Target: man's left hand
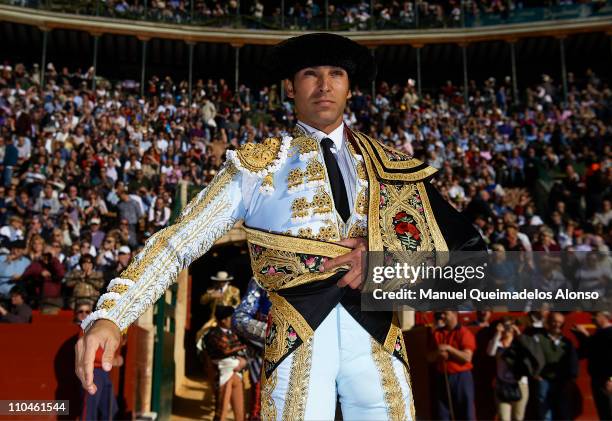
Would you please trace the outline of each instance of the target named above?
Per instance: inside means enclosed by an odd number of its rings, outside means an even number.
[[[337,286],[342,287],[348,286],[353,289],[358,289],[362,282],[363,253],[368,251],[368,242],[366,238],[348,238],[335,243],[353,249],[353,250],[345,254],[329,260],[322,265],[322,271],[328,271],[344,265],[350,265],[350,270],[338,281]]]

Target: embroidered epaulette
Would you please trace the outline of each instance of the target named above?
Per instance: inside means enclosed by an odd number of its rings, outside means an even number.
[[[273,180],[272,174],[280,169],[286,160],[290,146],[291,137],[270,137],[259,143],[249,142],[240,147],[239,149],[227,152],[227,159],[234,164],[239,171],[248,173],[262,179],[262,183],[259,189],[264,193],[270,193],[274,191]]]
[[[411,182],[423,180],[438,172],[435,168],[407,154],[401,152],[389,147],[378,141],[360,132],[353,132],[356,141],[360,149],[366,153],[372,158],[372,163],[379,178],[390,181],[398,181]]]

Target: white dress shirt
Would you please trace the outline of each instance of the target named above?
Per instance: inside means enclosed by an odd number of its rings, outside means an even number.
[[[346,189],[351,214],[353,212],[357,193],[356,188],[357,174],[354,159],[346,144],[344,137],[344,129],[345,125],[343,121],[338,127],[328,134],[318,129],[312,127],[301,121],[297,122],[306,132],[320,143],[323,138],[329,138],[333,141],[334,145],[331,150],[337,160],[339,168],[343,178]]]

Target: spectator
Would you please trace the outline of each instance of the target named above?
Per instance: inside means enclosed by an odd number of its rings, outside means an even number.
[[[215,310],[215,317],[218,321],[218,325],[212,329],[205,337],[206,348],[212,363],[216,366],[218,374],[217,383],[217,406],[218,410],[215,417],[221,420],[225,420],[231,404],[235,420],[244,421],[244,407],[243,384],[241,371],[246,367],[247,361],[244,354],[246,346],[241,343],[236,333],[231,330],[231,323],[234,307],[218,305]]]
[[[23,220],[18,216],[11,216],[9,219],[9,224],[1,228],[0,229],[0,236],[4,237],[7,241],[12,242],[24,239],[23,226]]]
[[[561,249],[554,239],[554,234],[551,228],[545,227],[540,228],[538,243],[537,241],[533,246],[533,251],[556,252],[560,252]]]
[[[90,314],[91,314],[93,307],[92,305],[86,302],[80,302],[76,307],[74,311],[74,320],[77,325],[80,325],[83,320]]]
[[[10,187],[12,180],[14,167],[18,164],[18,157],[19,153],[17,148],[14,144],[13,136],[8,136],[5,140],[5,147],[3,163],[4,169],[3,177],[4,181],[4,187]]]
[[[65,283],[66,287],[71,289],[71,295],[68,301],[69,308],[77,308],[82,303],[87,303],[93,307],[100,295],[100,291],[104,284],[104,280],[102,273],[95,271],[94,257],[87,254],[80,257],[79,269],[75,269],[66,275]]]
[[[225,271],[218,271],[211,279],[213,282],[213,287],[206,290],[206,291],[200,298],[200,305],[209,305],[211,310],[209,319],[202,327],[198,333],[198,339],[208,332],[212,327],[216,326],[218,321],[215,317],[215,310],[218,305],[234,307],[238,306],[241,300],[239,289],[229,283],[235,278]]]
[[[155,232],[168,225],[170,219],[171,213],[170,209],[166,206],[162,198],[158,197],[155,201],[155,205],[150,208],[148,218],[149,223],[152,228],[151,232]]]
[[[511,319],[505,319],[497,323],[495,336],[491,340],[488,345],[487,350],[488,355],[496,358],[496,394],[498,417],[503,421],[507,421],[511,420],[522,421],[525,417],[525,412],[529,396],[529,389],[527,376],[521,376],[516,374],[515,367],[509,365],[505,357],[506,351],[510,349],[515,338],[522,333]]]
[[[593,225],[601,225],[605,227],[610,226],[610,221],[612,221],[612,201],[608,199],[603,200],[601,210],[600,212],[595,213],[592,222]]]
[[[126,244],[132,248],[136,248],[139,244],[138,240],[136,236],[136,232],[129,229],[129,224],[127,219],[121,219],[119,225],[119,230],[115,231],[119,237],[121,243]]]
[[[99,252],[97,256],[96,264],[104,273],[111,269],[115,266],[117,259],[117,240],[115,236],[107,235],[105,239]]]
[[[600,253],[596,251],[590,251],[586,253],[579,253],[585,256],[585,262],[579,267],[574,276],[576,284],[576,290],[583,291],[597,292],[601,298],[605,297],[609,285],[612,280],[612,275],[607,258],[607,253]]]
[[[600,420],[607,420],[612,419],[612,367],[609,354],[612,347],[612,324],[610,321],[610,313],[606,311],[593,312],[593,322],[596,327],[595,332],[591,335],[584,325],[576,325],[574,331],[580,343],[579,353],[582,358],[586,358],[588,362],[588,371],[591,378],[591,390]]]
[[[458,318],[458,311],[444,311],[441,315],[442,326],[438,327],[434,332],[434,349],[428,353],[428,361],[436,363],[436,405],[438,418],[444,420],[458,419],[467,420],[475,420],[474,385],[472,374],[472,357],[476,348],[475,337],[468,328],[460,324]]]
[[[101,222],[99,218],[95,217],[90,220],[90,232],[92,245],[97,249],[101,249],[104,239],[106,238],[106,234],[104,231],[100,230],[100,226]]]
[[[578,372],[578,363],[576,351],[571,341],[563,335],[562,330],[565,318],[561,312],[552,312],[548,314],[545,333],[536,334],[536,339],[539,343],[544,356],[544,366],[536,378],[538,389],[539,418],[543,420],[561,420],[572,419],[570,403],[570,387]]]
[[[65,271],[64,267],[57,258],[53,257],[49,247],[47,247],[40,257],[31,261],[31,263],[22,275],[22,279],[29,288],[36,293],[34,302],[40,305],[41,311],[54,314],[63,307],[63,298],[61,292],[62,281],[65,275]]]
[[[42,196],[38,198],[34,206],[34,211],[39,213],[42,212],[45,207],[50,209],[50,214],[54,216],[58,214],[60,210],[60,205],[59,201],[57,197],[57,193],[53,189],[53,184],[47,183],[44,188]]]
[[[0,255],[0,299],[8,297],[11,290],[20,279],[26,269],[30,264],[30,260],[24,256],[25,248],[25,242],[21,240],[10,242],[9,248],[10,250],[8,255]]]
[[[120,275],[128,266],[131,260],[132,254],[129,246],[124,245],[119,247],[118,252],[118,256],[116,265],[113,272],[109,277],[112,278],[120,277]]]
[[[143,213],[142,209],[139,205],[135,200],[131,198],[127,191],[123,191],[120,196],[121,200],[117,206],[119,213],[119,217],[122,219],[127,220],[128,224],[129,230],[133,232],[136,232],[137,225]]]
[[[492,312],[491,310],[484,310],[482,311],[477,311],[476,314],[476,320],[470,325],[476,326],[482,329],[483,328],[488,328],[490,325],[491,320]]]
[[[20,286],[14,286],[10,292],[11,305],[10,310],[5,309],[1,304],[0,307],[0,323],[30,323],[32,314],[32,309],[26,302],[26,293]]]

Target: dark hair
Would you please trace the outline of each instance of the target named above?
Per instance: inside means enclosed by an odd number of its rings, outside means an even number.
[[[20,295],[24,300],[28,297],[24,288],[18,285],[15,285],[10,291],[10,295]]]
[[[90,254],[84,254],[80,257],[79,261],[79,265],[83,265],[84,263],[88,261],[93,264],[94,264],[94,257]]]

